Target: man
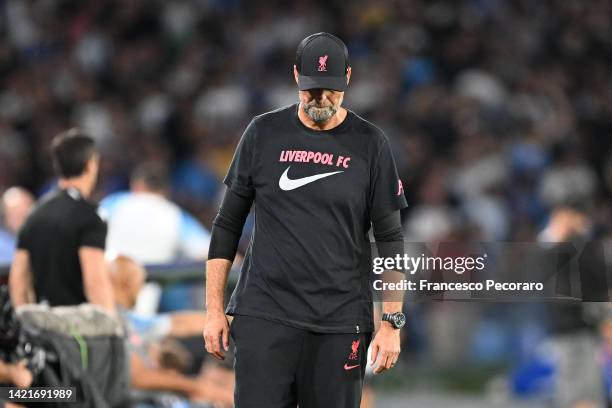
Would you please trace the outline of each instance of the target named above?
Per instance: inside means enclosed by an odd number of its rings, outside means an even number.
[[[205,259],[208,249],[210,234],[195,218],[166,198],[169,186],[166,169],[157,163],[143,163],[132,173],[129,192],[116,193],[104,199],[100,205],[102,215],[107,219],[109,227],[107,242],[107,252],[127,256],[142,264],[158,264],[174,262],[181,258],[192,259]]]
[[[584,203],[573,201],[552,209],[548,223],[538,237],[540,245],[555,256],[554,273],[555,286],[558,296],[580,296],[583,302],[555,302],[548,305],[548,328],[549,337],[545,347],[551,351],[554,368],[556,388],[553,396],[556,406],[587,407],[604,406],[604,378],[599,363],[601,358],[595,325],[596,320],[589,317],[587,311],[592,302],[609,302],[608,282],[606,278],[607,268],[603,243],[593,235],[591,219]],[[545,278],[536,278],[543,282]]]
[[[318,33],[305,38],[298,47],[294,75],[299,91],[300,103],[255,117],[242,136],[225,181],[228,189],[213,226],[206,276],[207,317],[203,334],[208,352],[221,359],[228,348],[229,324],[223,309],[226,280],[245,218],[252,203],[256,203],[255,228],[244,260],[240,278],[227,308],[227,313],[234,316],[230,331],[235,342],[236,408],[261,407],[272,408],[359,407],[368,346],[374,329],[370,285],[371,253],[367,233],[372,222],[376,240],[390,242],[401,252],[402,240],[399,210],[406,205],[388,140],[380,129],[341,106],[351,74],[346,46],[340,39],[328,33]],[[400,352],[401,302],[385,302],[383,321],[372,343],[372,357],[377,363],[375,372],[380,373],[394,366]]]
[[[233,397],[231,391],[231,383],[222,384],[227,374],[225,369],[212,368],[196,378],[189,377],[173,369],[167,368],[153,357],[153,352],[167,336],[188,336],[200,331],[203,324],[204,312],[186,312],[150,317],[139,316],[130,311],[134,306],[137,296],[145,281],[145,271],[143,267],[127,257],[119,256],[111,261],[108,267],[115,297],[121,316],[125,319],[128,330],[128,337],[131,353],[130,360],[131,382],[134,389],[152,391],[168,391],[182,394],[194,401],[210,402],[229,407],[233,405]]]
[[[117,304],[125,311],[132,309],[136,303],[137,296],[145,282],[146,272],[142,266],[130,258],[123,256],[119,256],[111,260],[108,266],[114,297]],[[134,321],[139,331],[148,333],[156,337],[174,336],[178,337],[199,334],[204,322],[204,313],[196,311],[186,311],[160,315],[152,318],[129,313],[130,317],[134,316]]]
[[[74,305],[86,302],[98,305],[112,313],[115,309],[110,281],[105,268],[104,255],[106,224],[97,216],[96,207],[87,200],[95,186],[98,172],[99,156],[94,141],[75,128],[59,135],[53,140],[52,153],[54,166],[59,176],[59,190],[51,193],[42,199],[28,217],[18,235],[16,252],[9,276],[9,286],[12,304],[16,307],[27,303],[46,302],[51,306]]]
[[[5,265],[10,265],[14,256],[15,246],[15,238],[19,230],[25,221],[34,203],[34,198],[30,192],[20,187],[11,187],[4,192],[0,204],[0,212],[4,221],[0,227],[0,266]]]

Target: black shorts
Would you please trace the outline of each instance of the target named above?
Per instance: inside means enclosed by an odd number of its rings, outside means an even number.
[[[236,375],[235,396],[235,408],[294,408],[299,404],[299,408],[359,408],[365,370],[367,362],[367,349],[372,337],[372,333],[348,334],[323,334],[306,331],[263,319],[236,315],[233,320],[230,331],[235,347],[235,371]]]

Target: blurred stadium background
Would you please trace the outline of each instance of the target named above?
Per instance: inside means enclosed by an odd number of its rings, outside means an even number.
[[[407,241],[449,241],[466,240],[535,242],[546,228],[570,229],[568,219],[552,217],[562,207],[578,208],[591,238],[610,243],[612,234],[612,2],[605,0],[580,1],[568,0],[356,1],[124,0],[118,1],[4,0],[0,4],[0,193],[19,185],[39,197],[55,183],[47,150],[51,140],[58,132],[77,125],[95,137],[102,150],[102,167],[94,201],[129,188],[130,173],[142,162],[161,163],[171,175],[171,198],[209,228],[223,192],[222,180],[239,137],[252,116],[298,100],[292,70],[296,45],[308,34],[327,30],[341,37],[349,47],[353,74],[344,105],[380,125],[391,139],[409,206],[403,216]],[[376,395],[375,407],[528,407],[600,407],[612,379],[612,336],[606,319],[580,305],[438,303],[407,305],[409,316],[401,363],[391,374],[370,380]],[[168,289],[162,297],[163,310],[202,306],[201,262],[152,268],[150,279],[166,282],[181,280],[179,294],[190,293],[191,304],[177,305]],[[1,263],[10,264],[14,217],[5,199],[0,239]],[[573,344],[567,360],[557,349],[566,340]],[[570,380],[561,372],[570,366]]]

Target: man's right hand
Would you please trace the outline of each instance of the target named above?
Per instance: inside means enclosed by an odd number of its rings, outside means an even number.
[[[206,314],[203,335],[207,352],[211,354],[216,358],[221,360],[225,360],[225,351],[229,351],[229,325],[228,320],[223,310],[214,312],[208,310]]]

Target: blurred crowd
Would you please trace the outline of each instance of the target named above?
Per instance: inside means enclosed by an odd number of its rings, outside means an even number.
[[[354,76],[345,98],[347,106],[381,126],[392,140],[410,206],[405,215],[408,239],[468,237],[490,240],[534,240],[553,206],[575,201],[587,206],[599,233],[609,231],[612,178],[612,95],[611,91],[612,5],[609,1],[544,1],[510,0],[336,2],[207,0],[151,1],[5,1],[1,2],[0,79],[0,191],[18,184],[39,195],[50,185],[52,175],[47,148],[52,137],[68,127],[79,126],[95,137],[103,149],[102,171],[96,199],[127,187],[130,172],[143,160],[165,164],[172,174],[172,197],[208,226],[216,210],[222,179],[240,134],[252,116],[298,100],[292,73],[296,44],[308,33],[327,30],[341,36],[349,47]]]
[[[565,241],[575,229],[592,239],[612,239],[612,31],[612,2],[565,0],[358,1],[124,0],[118,1],[0,0],[0,194],[4,193],[0,245],[2,254],[2,234],[15,234],[14,223],[33,202],[28,192],[38,197],[54,185],[48,146],[57,133],[76,125],[95,138],[102,151],[100,175],[94,202],[130,188],[130,176],[141,163],[156,163],[170,173],[167,195],[208,228],[218,208],[225,173],[240,135],[253,116],[298,101],[292,71],[296,46],[308,34],[325,30],[341,37],[349,48],[353,73],[344,105],[380,126],[389,135],[410,207],[403,214],[406,240],[548,241],[556,233]],[[421,312],[412,309],[408,353],[427,347],[442,361],[460,360],[462,356],[487,361],[486,350],[508,354],[507,343],[495,341],[505,329],[495,325],[502,309],[493,306],[482,321],[475,319],[474,305],[444,305]],[[553,216],[567,214],[566,206],[579,212],[579,218]],[[507,314],[523,319],[520,308]],[[612,374],[607,373],[608,387],[612,395]],[[608,338],[611,324],[602,327]],[[468,320],[473,330],[464,330]]]

